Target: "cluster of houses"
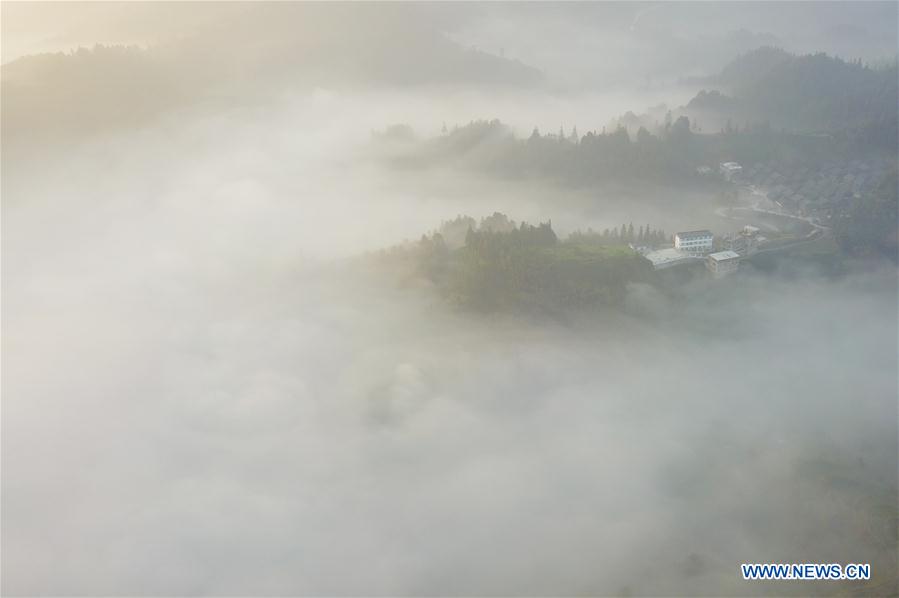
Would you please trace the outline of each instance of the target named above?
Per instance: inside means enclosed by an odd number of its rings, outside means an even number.
[[[886,159],[873,159],[823,163],[814,165],[782,162],[757,163],[747,167],[732,161],[719,163],[717,173],[724,179],[737,185],[754,187],[764,190],[767,197],[776,204],[781,211],[822,222],[827,222],[847,209],[853,200],[873,190],[880,184],[891,165]],[[766,239],[755,226],[746,226],[739,232],[727,235],[717,241],[709,230],[684,231],[674,234],[674,247],[644,252],[645,257],[651,261],[655,269],[662,269],[703,259],[707,268],[715,277],[725,275],[737,270],[741,259],[756,252]],[[702,176],[712,176],[715,171],[710,166],[700,166],[696,171]]]
[[[723,237],[718,243],[717,252],[714,234],[707,230],[682,231],[674,234],[674,247],[645,252],[644,256],[652,263],[654,268],[658,270],[682,264],[704,261],[707,270],[715,277],[720,277],[734,272],[738,269],[740,260],[758,250],[758,244],[765,239],[759,235],[759,228],[751,226],[746,226],[737,233]]]
[[[724,162],[719,165],[719,174],[725,179],[732,182],[764,189],[769,199],[775,202],[785,211],[802,216],[809,216],[825,221],[842,212],[850,205],[853,199],[870,192],[878,186],[890,168],[888,160],[880,158],[870,158],[863,160],[859,159],[823,162],[819,164],[776,162],[757,163],[746,167],[736,162]],[[697,170],[702,174],[711,174],[712,168],[705,166]]]
[[[743,256],[753,255],[758,249],[760,244],[765,242],[767,238],[760,234],[760,229],[754,226],[747,225],[737,232],[723,236],[720,244],[723,249],[733,251]]]

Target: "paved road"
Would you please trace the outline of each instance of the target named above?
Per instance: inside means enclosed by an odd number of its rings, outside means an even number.
[[[811,217],[804,217],[784,212],[763,209],[756,207],[716,208],[715,213],[722,218],[737,219],[730,215],[731,210],[743,210],[757,213],[773,215],[802,221],[814,227],[805,237],[789,243],[756,251],[753,255],[767,252],[778,251],[791,248],[814,241],[830,233],[830,228],[822,225],[816,222]]]
[[[753,255],[767,252],[778,251],[791,248],[814,241],[823,236],[829,229],[826,227],[821,227],[819,226],[815,228],[807,235],[801,239],[782,245],[757,250]]]

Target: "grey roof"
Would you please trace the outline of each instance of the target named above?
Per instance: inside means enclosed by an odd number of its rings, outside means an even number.
[[[683,238],[695,237],[706,236],[712,236],[712,233],[708,230],[697,230],[693,231],[676,232],[676,236]]]

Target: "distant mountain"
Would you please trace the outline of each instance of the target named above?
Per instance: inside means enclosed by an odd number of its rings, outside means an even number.
[[[721,113],[725,113],[739,109],[739,102],[733,98],[716,90],[707,91],[702,89],[685,107],[689,111],[700,111]],[[627,124],[622,117],[621,121]],[[643,124],[641,119],[638,123]]]
[[[192,90],[203,89],[202,76],[191,80],[182,72],[171,69],[154,53],[135,47],[97,47],[67,54],[59,53],[23,57],[0,68],[3,137],[5,143],[17,143],[21,141],[39,142],[48,138],[69,138],[87,132],[139,123],[167,109],[183,104]]]
[[[821,53],[798,56],[777,48],[764,47],[739,57],[717,74],[703,82],[718,89],[700,92],[685,108],[686,114],[702,123],[732,121],[737,126],[754,122],[767,122],[775,127],[795,131],[844,133],[871,136],[871,141],[886,146],[895,146],[897,135],[897,112],[899,108],[899,89],[896,63],[884,68],[870,68],[859,61],[847,61]]]
[[[725,66],[719,74],[710,78],[711,82],[736,89],[743,89],[762,83],[766,77],[778,69],[787,67],[797,57],[782,49],[770,46],[765,46],[740,56]]]
[[[209,100],[230,105],[260,101],[285,91],[321,88],[333,89],[426,86],[463,86],[528,87],[542,81],[541,71],[517,61],[462,46],[412,9],[394,6],[275,3],[250,7],[208,29],[153,47],[98,46],[73,52],[26,56],[1,66],[4,142],[71,136],[139,123],[170,109]]]

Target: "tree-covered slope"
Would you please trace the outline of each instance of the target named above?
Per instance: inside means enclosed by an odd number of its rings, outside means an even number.
[[[580,233],[563,240],[558,239],[549,222],[534,226],[524,223],[517,225],[501,214],[495,214],[477,226],[472,218],[462,217],[444,224],[441,231],[424,236],[416,243],[383,252],[381,256],[385,261],[405,263],[405,274],[429,281],[450,304],[478,311],[507,311],[511,310],[546,311],[620,306],[624,301],[630,283],[652,281],[654,272],[649,262],[626,244],[629,235],[636,239],[633,227],[622,227],[622,235]],[[460,224],[468,226],[462,246],[456,247],[446,237],[454,238]],[[649,236],[648,226],[644,238]]]
[[[712,117],[732,119],[735,123],[768,122],[777,128],[798,131],[848,132],[874,144],[894,148],[896,143],[899,94],[896,62],[887,67],[872,68],[857,61],[847,61],[823,53],[795,55],[776,48],[764,47],[739,57],[707,82],[723,95],[702,92],[687,107],[688,113],[701,121]]]

